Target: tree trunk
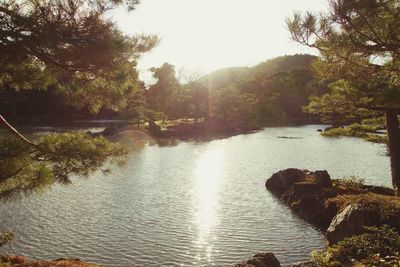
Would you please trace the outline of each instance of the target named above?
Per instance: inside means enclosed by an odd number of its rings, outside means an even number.
[[[397,115],[397,111],[390,109],[385,111],[386,120],[386,124],[388,137],[388,147],[390,159],[391,167],[392,183],[396,193],[396,195],[400,195],[400,134],[399,123]]]

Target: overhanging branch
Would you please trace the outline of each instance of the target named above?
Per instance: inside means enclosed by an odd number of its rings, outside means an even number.
[[[28,144],[31,146],[35,147],[37,150],[38,146],[39,145],[37,145],[28,139],[16,130],[12,125],[8,123],[6,119],[0,114],[0,122],[1,126],[5,128],[6,130],[19,139]]]

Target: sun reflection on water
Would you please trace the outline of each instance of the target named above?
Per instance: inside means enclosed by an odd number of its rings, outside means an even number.
[[[212,231],[218,223],[218,213],[219,191],[224,174],[224,166],[225,150],[223,145],[219,145],[213,144],[200,154],[195,166],[193,195],[194,195],[193,207],[194,211],[194,221],[198,230],[198,236],[195,242],[197,247],[202,251],[201,255],[197,255],[197,260],[207,259],[206,260],[211,262],[213,248],[212,244],[215,237],[212,232]]]

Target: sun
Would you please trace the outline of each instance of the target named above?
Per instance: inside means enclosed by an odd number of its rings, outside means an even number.
[[[323,10],[326,4],[326,0],[283,0],[278,2],[270,0],[250,0],[245,2],[238,0],[147,0],[142,2],[135,11],[129,13],[125,10],[119,10],[110,15],[112,19],[117,21],[119,27],[128,34],[151,33],[159,36],[161,40],[159,45],[139,60],[139,67],[142,73],[146,72],[150,67],[159,67],[165,62],[175,65],[177,69],[183,67],[191,69],[201,70],[204,74],[220,68],[239,66],[252,66],[270,58],[287,54],[304,53],[316,53],[312,50],[308,50],[294,42],[290,42],[290,35],[284,23],[286,17],[291,15],[294,10]]]

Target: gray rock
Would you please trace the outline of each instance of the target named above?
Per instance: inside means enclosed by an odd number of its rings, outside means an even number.
[[[362,233],[365,226],[370,226],[374,224],[374,215],[364,209],[361,205],[357,204],[352,204],[347,206],[343,211],[335,216],[332,221],[326,232],[326,236],[330,244],[333,244],[347,237],[360,234]]]
[[[279,267],[281,266],[279,262],[273,253],[258,253],[253,257],[246,261],[242,263],[234,265],[234,267]]]

